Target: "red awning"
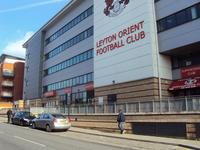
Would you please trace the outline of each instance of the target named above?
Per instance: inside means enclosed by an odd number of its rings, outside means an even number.
[[[173,90],[188,89],[193,88],[200,87],[200,77],[194,77],[196,78],[185,79],[177,80],[172,82],[169,88],[169,90]]]
[[[89,83],[85,85],[85,89],[88,91],[90,91],[94,89],[94,87],[93,83]]]
[[[54,90],[52,91],[51,91],[44,93],[44,97],[48,98],[49,97],[55,97],[56,95],[56,91]]]

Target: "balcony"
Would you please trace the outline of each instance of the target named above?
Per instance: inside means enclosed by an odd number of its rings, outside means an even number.
[[[5,92],[1,92],[1,97],[8,98],[12,98],[13,96],[12,92],[8,92],[4,91]]]
[[[14,85],[15,84],[11,81],[3,81],[2,84],[3,87],[13,87]]]
[[[3,74],[3,76],[6,77],[14,77],[14,72],[12,71],[5,71],[4,69]]]

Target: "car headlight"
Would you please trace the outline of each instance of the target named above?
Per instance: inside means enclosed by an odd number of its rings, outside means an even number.
[[[29,119],[24,118],[24,121],[29,122]]]

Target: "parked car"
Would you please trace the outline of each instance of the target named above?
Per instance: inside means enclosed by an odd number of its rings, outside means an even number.
[[[48,113],[44,113],[39,116],[39,117],[32,120],[32,128],[37,128],[44,129],[48,132],[51,132],[53,130],[63,130],[67,131],[71,126],[70,120],[69,117],[65,117],[65,116],[61,114]]]
[[[13,124],[17,124],[22,126],[27,125],[31,125],[31,121],[36,117],[29,112],[25,111],[19,111],[15,113],[11,120]]]

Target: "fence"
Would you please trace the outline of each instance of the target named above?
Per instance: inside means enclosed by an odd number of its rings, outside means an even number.
[[[31,108],[31,112],[36,113],[49,112],[56,113],[75,114],[73,115],[80,114],[113,114],[117,113],[119,109],[124,110],[122,111],[128,114],[129,113],[167,113],[194,112],[200,112],[200,97],[183,97],[185,98],[163,100],[161,101],[143,101],[145,102],[138,101],[140,102],[124,103],[118,104],[116,103],[104,105],[89,104],[85,104],[72,106],[61,107],[55,108],[42,108],[34,107],[36,108]]]

